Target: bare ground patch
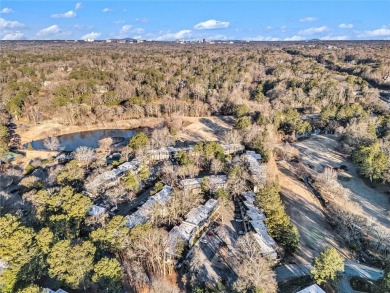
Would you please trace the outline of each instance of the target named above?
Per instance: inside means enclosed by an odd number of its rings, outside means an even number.
[[[338,151],[338,143],[335,136],[324,136],[320,135],[293,144],[293,146],[299,150],[301,160],[306,166],[310,166],[313,168],[306,168],[314,175],[323,171],[324,166],[339,167],[341,164],[347,166],[348,170],[340,173],[338,179],[340,184],[351,191],[351,201],[362,208],[351,211],[367,219],[376,223],[386,229],[390,228],[389,211],[390,206],[388,198],[381,190],[370,187],[366,183],[357,173],[356,169],[353,163],[346,158],[346,156]]]
[[[325,212],[319,201],[306,187],[303,183],[296,179],[290,169],[292,166],[285,162],[279,162],[279,178],[281,187],[282,199],[285,205],[287,214],[290,216],[292,222],[298,229],[300,233],[300,245],[298,250],[294,255],[294,260],[299,263],[308,264],[319,254],[319,252],[327,247],[333,247],[339,251],[346,258],[350,258],[350,252],[343,240],[337,234],[328,223]]]

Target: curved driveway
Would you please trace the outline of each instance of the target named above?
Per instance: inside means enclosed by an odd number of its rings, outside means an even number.
[[[344,273],[342,274],[342,278],[338,284],[338,293],[352,293],[359,292],[353,290],[350,285],[349,281],[351,277],[359,277],[370,280],[376,281],[383,277],[385,271],[370,267],[354,262],[355,261],[346,260],[345,262]],[[280,267],[276,268],[276,278],[278,282],[285,281],[293,278],[305,276],[310,274],[311,265],[285,265]]]

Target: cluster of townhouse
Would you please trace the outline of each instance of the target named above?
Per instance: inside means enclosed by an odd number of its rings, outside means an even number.
[[[257,183],[254,186],[254,191],[257,192],[257,189],[266,183],[266,165],[261,163],[261,159],[262,159],[261,155],[253,151],[246,151],[245,154],[245,159],[248,165],[249,172],[251,173],[253,181]]]
[[[211,191],[213,192],[219,189],[225,188],[226,187],[227,179],[226,175],[209,175],[211,176],[207,176],[200,178],[194,178],[181,180],[180,183],[181,187],[184,191],[201,192],[202,182],[207,180],[210,190]]]
[[[180,151],[183,151],[188,152],[192,150],[193,150],[194,146],[189,146],[187,147],[179,147],[181,148],[173,147],[166,147],[158,149],[150,150],[147,153],[148,158],[151,160],[164,160],[171,159],[175,158]],[[223,149],[225,154],[227,155],[241,152],[244,150],[244,146],[240,144],[220,144]]]
[[[132,228],[145,223],[152,217],[153,212],[153,208],[157,206],[164,207],[171,199],[173,190],[171,186],[165,185],[159,192],[154,195],[149,197],[147,201],[134,213],[125,217],[127,227]],[[160,211],[163,212],[163,210]]]
[[[209,223],[211,216],[215,214],[218,204],[217,200],[211,199],[205,204],[191,210],[182,224],[173,228],[169,234],[169,243],[167,253],[174,256],[176,247],[178,241],[184,241],[186,245],[192,246],[199,235]],[[265,217],[263,213],[254,206],[254,192],[244,193],[242,202],[245,207],[246,217],[253,231],[252,235],[261,248],[262,254],[272,259],[276,259],[277,255],[275,250],[276,244],[274,240],[268,233],[264,221]],[[132,228],[145,223],[151,218],[153,212],[153,208],[157,206],[163,207],[171,200],[173,190],[172,187],[165,185],[161,191],[151,197],[134,213],[125,217],[127,227]],[[209,187],[212,192],[222,188],[226,187],[227,178],[226,175],[213,175],[200,178],[185,179],[180,181],[180,187],[186,192],[201,192],[202,181],[206,180]],[[136,172],[140,166],[140,162],[135,159],[129,162],[126,162],[120,165],[115,169],[106,172],[98,176],[86,186],[87,190],[92,190],[104,184],[114,181],[121,175],[130,170]],[[256,180],[254,187],[255,193],[260,185],[266,181],[266,169],[265,165],[261,163],[262,156],[253,151],[246,151],[244,156],[251,174]],[[194,148],[190,146],[181,148],[170,147],[147,151],[147,160],[166,160],[175,158],[179,151],[190,151]],[[238,144],[222,145],[226,155],[244,151],[244,147]],[[97,216],[105,212],[104,208],[99,206],[93,205],[88,214],[92,216]]]
[[[140,160],[135,159],[131,161],[123,163],[115,169],[105,172],[97,176],[85,186],[88,192],[92,192],[105,184],[112,182],[116,180],[122,175],[126,172],[130,170],[136,172],[139,168],[141,164]],[[193,145],[188,147],[177,148],[175,147],[169,147],[158,149],[148,151],[146,157],[142,159],[144,162],[160,160],[166,160],[175,158],[180,151],[185,151],[187,152],[193,150]],[[228,144],[226,145],[221,145],[224,150],[225,154],[231,154],[241,152],[244,150],[244,146],[240,144]]]
[[[178,250],[181,245],[192,246],[205,230],[213,220],[215,220],[218,215],[219,206],[218,205],[218,201],[214,199],[210,199],[203,205],[199,205],[198,207],[194,208],[185,216],[185,220],[179,226],[175,226],[169,233],[168,236],[167,247],[165,251],[170,257],[175,258],[179,256]]]
[[[245,209],[245,220],[247,220],[252,230],[253,230],[251,234],[256,242],[257,242],[260,248],[261,253],[265,256],[271,259],[277,259],[277,254],[275,249],[276,247],[276,242],[268,233],[265,223],[264,224],[265,217],[264,213],[259,210],[255,205],[255,192],[246,192],[242,194],[242,203]]]
[[[115,169],[110,170],[103,173],[97,176],[85,186],[86,190],[90,192],[97,189],[101,186],[110,182],[114,181],[120,177],[122,175],[128,171],[134,171],[134,172],[138,170],[141,164],[140,163],[137,159],[128,162],[126,162],[120,165]]]

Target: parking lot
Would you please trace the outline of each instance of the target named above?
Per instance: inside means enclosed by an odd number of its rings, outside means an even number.
[[[205,282],[215,286],[219,280],[231,284],[237,279],[237,275],[235,271],[239,264],[235,244],[239,236],[239,231],[244,231],[243,221],[239,217],[239,213],[235,213],[232,206],[231,209],[223,209],[222,221],[219,223],[214,222],[194,246],[190,257],[187,261],[189,265],[193,265],[197,267],[197,276]]]

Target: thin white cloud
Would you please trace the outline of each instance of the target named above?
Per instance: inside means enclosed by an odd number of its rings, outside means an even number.
[[[206,40],[228,40],[228,37],[226,35],[220,34],[213,34],[215,35],[210,35],[205,37]]]
[[[50,26],[41,30],[36,33],[36,36],[44,38],[56,36],[61,34],[62,32],[58,25],[54,25]]]
[[[157,38],[155,39],[164,41],[169,40],[186,39],[190,37],[191,37],[192,33],[191,30],[181,30],[181,31],[174,33],[167,33],[157,37]]]
[[[93,28],[93,26],[91,25],[84,25],[76,24],[74,25],[73,26],[73,27],[79,30],[84,30],[88,29],[88,30]]]
[[[354,27],[353,24],[341,23],[339,26],[339,28],[348,29],[350,29]]]
[[[125,33],[129,32],[132,27],[131,25],[126,25],[122,26],[122,27],[120,31],[121,33]]]
[[[116,24],[121,24],[125,23],[125,20],[117,20],[112,23]]]
[[[73,18],[77,16],[77,14],[72,10],[70,10],[64,13],[54,14],[53,14],[49,17],[54,18]]]
[[[13,32],[11,33],[7,33],[7,34],[3,36],[2,40],[22,40],[26,39],[23,33],[19,32]]]
[[[140,34],[141,34],[145,32],[145,30],[141,28],[135,28],[134,29],[133,28],[131,32],[133,33]]]
[[[202,22],[199,23],[194,26],[194,29],[198,30],[202,30],[219,29],[225,29],[229,27],[230,23],[226,21],[220,21],[213,19],[212,19]]]
[[[136,22],[143,23],[148,23],[150,20],[147,18],[136,18],[136,20],[135,18]]]
[[[300,36],[296,35],[295,35],[294,36],[287,38],[284,39],[284,41],[300,41],[304,39]]]
[[[321,37],[320,36],[320,40],[347,40],[350,38],[346,35],[335,36],[333,35],[329,35]]]
[[[113,10],[109,8],[104,8],[102,11],[103,13],[112,12]]]
[[[322,26],[320,27],[313,27],[299,31],[298,34],[303,35],[311,35],[328,31],[330,29],[326,26]]]
[[[3,18],[0,18],[0,28],[3,29],[16,29],[25,28],[25,24],[22,23],[17,21],[9,21]]]
[[[313,22],[317,20],[318,20],[318,18],[312,17],[307,17],[299,19],[300,22]]]
[[[373,30],[366,31],[358,36],[361,37],[379,37],[390,36],[390,29],[385,27],[382,28]]]
[[[247,38],[247,40],[254,41],[279,41],[280,39],[276,37],[266,36],[257,36],[255,37]]]
[[[10,8],[4,7],[6,8],[4,8],[0,10],[0,14],[5,14],[14,13],[14,11]]]
[[[97,32],[93,32],[89,33],[81,37],[82,40],[92,39],[96,39],[100,37],[101,35],[101,33]]]
[[[81,2],[77,2],[79,3],[76,3],[75,8],[75,10],[78,10],[82,8],[83,7]]]
[[[130,35],[138,34],[142,34],[145,32],[144,29],[140,28],[136,28],[131,25],[127,24],[128,25],[123,25],[120,29],[116,37],[117,38],[126,38],[132,36]]]

